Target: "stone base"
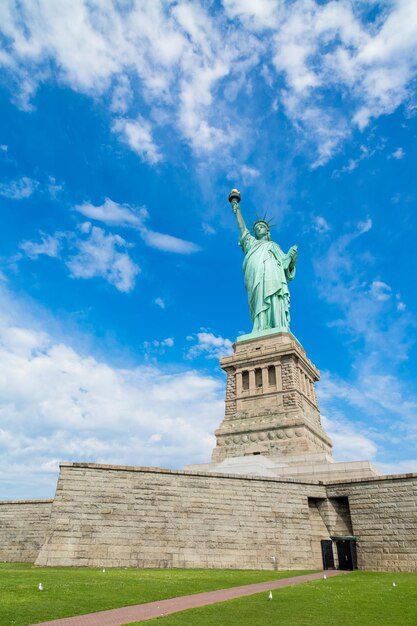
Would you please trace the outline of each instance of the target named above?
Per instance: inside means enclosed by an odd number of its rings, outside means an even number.
[[[250,476],[259,476],[281,478],[290,478],[304,480],[314,480],[327,481],[362,479],[381,475],[369,461],[336,462],[330,455],[323,453],[302,455],[269,456],[257,455],[252,455],[236,457],[230,457],[218,463],[191,465],[184,467],[188,471],[200,471],[224,474],[234,474]]]
[[[220,363],[227,376],[226,398],[224,419],[216,431],[216,444],[211,461],[218,464],[227,458],[254,455],[297,455],[322,453],[331,454],[331,441],[323,429],[313,383],[319,380],[319,372],[308,358],[302,346],[291,333],[277,331],[263,331],[247,340],[243,336],[234,346],[234,354],[221,359]]]
[[[294,335],[285,328],[278,327],[276,328],[258,331],[253,331],[249,333],[243,335],[239,335],[236,339],[236,343],[244,341],[253,340],[259,339],[265,337],[269,337],[275,335],[286,335],[291,336],[301,347],[300,343]]]

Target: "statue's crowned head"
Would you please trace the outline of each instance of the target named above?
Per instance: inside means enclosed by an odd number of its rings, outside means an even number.
[[[269,222],[265,219],[259,219],[254,222],[253,227],[253,231],[255,235],[256,239],[264,239],[271,240],[270,231],[270,226]]]

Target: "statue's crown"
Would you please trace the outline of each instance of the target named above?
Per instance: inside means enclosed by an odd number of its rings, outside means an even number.
[[[268,228],[269,232],[275,225],[271,223],[271,220],[268,220],[267,217],[266,212],[263,217],[259,217],[257,214],[255,221],[253,222],[252,229],[253,233],[257,224],[263,224]]]

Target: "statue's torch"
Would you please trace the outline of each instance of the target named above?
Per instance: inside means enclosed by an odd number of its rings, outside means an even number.
[[[232,206],[233,210],[235,214],[239,208],[239,204],[241,195],[239,191],[236,189],[232,189],[232,190],[229,195],[228,199]]]

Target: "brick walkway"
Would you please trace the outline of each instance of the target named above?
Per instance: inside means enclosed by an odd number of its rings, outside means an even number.
[[[323,573],[311,574],[231,588],[214,591],[200,593],[138,605],[130,606],[45,622],[33,626],[120,626],[137,621],[143,621],[153,618],[207,605],[262,592],[266,593],[273,590],[310,581],[318,580],[323,577]],[[325,575],[329,578],[348,572],[336,571],[327,571]]]

